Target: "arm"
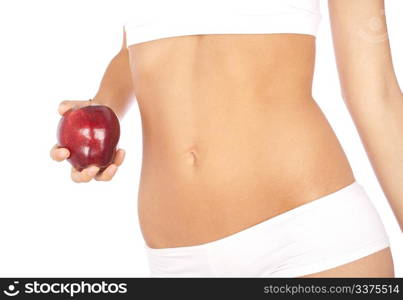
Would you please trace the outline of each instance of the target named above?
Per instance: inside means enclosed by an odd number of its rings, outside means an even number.
[[[131,74],[129,58],[129,51],[126,45],[126,35],[124,30],[122,47],[118,54],[113,58],[107,68],[103,77],[98,91],[93,98],[94,102],[108,106],[112,108],[118,116],[121,119],[135,98]]]
[[[134,89],[132,81],[129,59],[129,51],[126,45],[126,34],[124,30],[123,35],[123,40],[122,47],[109,64],[104,74],[97,92],[93,99],[93,102],[99,104],[109,106],[117,115],[121,120],[135,98]],[[62,115],[74,105],[83,106],[88,105],[89,101],[64,101],[60,103],[59,112]]]
[[[123,38],[123,44],[121,49],[118,54],[114,57],[108,66],[103,77],[98,91],[93,99],[93,103],[109,106],[117,115],[121,119],[135,98],[129,62],[129,54],[126,45],[126,36],[124,31]],[[110,181],[116,172],[119,165],[123,162],[125,154],[124,150],[118,148],[113,163],[106,168],[102,173],[99,173],[99,168],[96,166],[91,166],[85,169],[80,172],[72,168],[71,173],[71,177],[74,182],[87,182],[93,179],[101,181]],[[68,158],[70,154],[67,148],[61,148],[56,144],[51,150],[50,154],[52,158],[57,161],[62,161]],[[64,101],[59,104],[59,113],[62,115],[73,106],[79,107],[89,105],[89,100],[82,101]]]
[[[403,182],[403,96],[398,84],[393,67],[384,13],[384,0],[329,0],[329,7],[331,24],[336,57],[343,98],[355,124],[376,175],[402,230],[403,230],[403,191],[401,187]]]

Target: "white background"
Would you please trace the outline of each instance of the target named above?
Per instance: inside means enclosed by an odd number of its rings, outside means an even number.
[[[149,276],[148,267],[137,217],[137,196],[142,153],[140,116],[136,103],[122,122],[122,134],[120,146],[127,150],[126,160],[112,182],[106,183],[94,182],[78,185],[71,182],[69,176],[70,165],[66,163],[56,163],[49,158],[49,149],[56,141],[56,128],[59,117],[56,110],[60,100],[85,100],[94,96],[107,65],[120,48],[122,40],[124,1],[87,1],[15,0],[0,2],[0,173],[0,276],[134,276]],[[322,0],[323,15],[317,39],[317,58],[314,85],[314,96],[328,118],[347,154],[357,179],[367,191],[382,217],[391,240],[396,276],[403,277],[403,242],[402,235],[373,172],[353,124],[341,98],[331,39],[327,9],[327,1]],[[395,67],[401,86],[403,78],[403,23],[402,18],[403,0],[386,0],[389,31]]]

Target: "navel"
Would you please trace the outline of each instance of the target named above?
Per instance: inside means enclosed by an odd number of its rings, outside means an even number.
[[[189,165],[195,166],[197,162],[197,157],[198,155],[196,150],[195,147],[190,147],[185,154],[185,162],[188,166]]]

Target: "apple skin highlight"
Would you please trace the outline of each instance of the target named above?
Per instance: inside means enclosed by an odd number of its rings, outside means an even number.
[[[116,148],[120,137],[120,126],[119,121],[116,115],[109,107],[101,105],[92,105],[75,109],[71,109],[65,113],[59,122],[57,132],[58,146],[66,148],[70,151],[70,155],[67,160],[71,163],[74,168],[80,171],[92,165],[98,166],[102,170],[112,163],[116,152]]]

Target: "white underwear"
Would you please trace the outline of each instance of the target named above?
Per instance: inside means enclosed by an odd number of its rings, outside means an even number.
[[[195,0],[149,0],[145,1],[137,0],[124,0],[125,19],[124,26],[127,37],[127,46],[151,41],[166,38],[190,35],[213,34],[274,34],[283,33],[306,34],[316,36],[321,19],[320,0],[218,0],[205,0],[201,1]]]
[[[236,233],[214,241],[193,246],[154,249],[145,244],[149,265],[152,277],[298,277],[327,270],[351,262],[369,255],[388,247],[389,241],[382,222],[377,212],[362,186],[355,182],[350,185],[320,198],[302,205]]]

